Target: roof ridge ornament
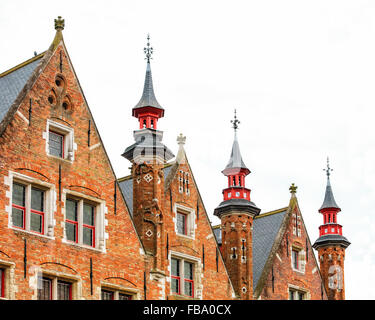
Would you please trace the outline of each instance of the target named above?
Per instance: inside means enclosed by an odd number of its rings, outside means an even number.
[[[148,33],[147,38],[147,42],[146,46],[148,47],[144,47],[145,59],[147,59],[147,63],[150,63],[150,59],[152,59],[153,49],[153,47],[150,47],[150,36]]]
[[[237,118],[236,113],[236,109],[234,109],[234,120],[231,120],[232,125],[233,123],[233,127],[235,131],[235,134],[238,128],[238,124],[240,124],[240,122]]]
[[[323,169],[323,171],[326,171],[326,174],[329,180],[330,172],[334,170],[330,168],[329,163],[329,157],[327,157],[327,169]]]
[[[58,18],[54,20],[55,26],[55,30],[60,31],[64,30],[65,24],[65,20],[60,16],[58,16]]]
[[[295,194],[297,192],[297,188],[298,188],[293,182],[289,189],[291,194]]]

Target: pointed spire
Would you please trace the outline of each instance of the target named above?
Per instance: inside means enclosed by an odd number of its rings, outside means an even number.
[[[141,99],[133,109],[133,110],[136,109],[146,107],[152,107],[160,109],[162,109],[164,114],[164,109],[161,107],[156,98],[155,95],[153,87],[152,75],[151,72],[150,59],[152,59],[153,49],[150,45],[149,39],[150,41],[150,38],[148,34],[147,41],[147,46],[144,48],[145,58],[147,61],[146,73],[143,92]],[[133,113],[134,115],[134,110]]]
[[[230,121],[233,125],[234,133],[234,142],[233,142],[231,154],[230,159],[226,167],[221,173],[226,174],[226,172],[233,172],[233,169],[239,169],[237,170],[243,169],[246,173],[245,172],[246,175],[250,173],[250,171],[246,166],[243,161],[242,158],[240,151],[239,144],[237,139],[237,135],[238,125],[240,122],[237,118],[236,113],[236,109],[235,111],[234,118],[235,119]]]
[[[323,169],[325,172],[326,170],[327,179],[327,183],[324,200],[322,205],[319,211],[323,209],[330,208],[336,208],[340,210],[341,210],[339,206],[337,204],[334,198],[330,181],[330,172],[334,170],[330,168],[329,163],[329,159],[327,156],[327,169]]]

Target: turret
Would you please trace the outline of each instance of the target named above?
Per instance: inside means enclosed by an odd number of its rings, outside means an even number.
[[[323,203],[319,210],[323,218],[323,223],[319,228],[319,237],[312,247],[318,251],[321,272],[329,300],[341,300],[345,299],[344,277],[344,268],[345,250],[351,243],[343,236],[342,227],[338,222],[338,214],[341,210],[334,198],[330,180],[330,173],[332,170],[329,165],[329,159],[327,159],[327,169],[325,169],[327,176],[327,184]]]
[[[143,92],[140,100],[136,106],[132,109],[132,115],[137,118],[140,124],[139,129],[134,131],[134,135],[135,143],[128,147],[122,155],[132,163],[133,197],[133,218],[135,226],[147,253],[154,257],[150,272],[162,273],[162,262],[165,257],[163,256],[165,251],[161,242],[164,238],[163,219],[164,187],[164,177],[163,170],[165,163],[174,157],[173,153],[162,143],[163,132],[156,129],[158,119],[164,116],[164,110],[157,101],[154,93],[152,79],[150,61],[153,50],[150,46],[148,35],[147,47],[144,50],[147,59],[146,74]]]
[[[240,299],[252,299],[253,291],[252,285],[253,281],[252,262],[252,227],[254,217],[259,214],[260,210],[250,199],[250,189],[245,188],[245,178],[251,172],[243,162],[237,138],[237,131],[239,122],[235,113],[234,120],[232,121],[234,130],[234,140],[230,159],[226,167],[222,172],[228,179],[228,187],[223,190],[223,200],[213,213],[221,219],[222,245],[222,254],[230,277],[237,295]]]

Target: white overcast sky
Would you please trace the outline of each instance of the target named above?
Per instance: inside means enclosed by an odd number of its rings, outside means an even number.
[[[176,155],[177,151],[176,136],[182,132],[187,138],[185,148],[212,224],[220,223],[211,213],[222,200],[221,190],[226,186],[226,179],[221,173],[229,159],[233,138],[231,123],[234,107],[241,122],[238,137],[244,162],[252,172],[247,178],[247,185],[252,191],[252,200],[265,212],[287,206],[290,198],[289,185],[294,182],[298,187],[297,196],[312,244],[316,240],[322,219],[318,211],[323,201],[326,183],[325,168],[327,155],[333,169],[331,180],[335,198],[342,210],[338,218],[344,234],[352,244],[346,249],[345,278],[347,299],[375,299],[375,222],[373,217],[375,200],[375,136],[373,127],[375,99],[375,0],[322,0],[202,1],[113,1],[41,1],[1,0],[0,5],[0,73],[47,49],[55,36],[54,19],[60,14],[65,20],[64,40],[91,110],[117,176],[129,175],[129,162],[119,155],[133,142],[132,130],[137,129],[137,120],[131,116],[131,110],[142,94],[146,65],[143,50],[149,32],[154,50],[152,69],[156,97],[165,110],[165,117],[159,121],[159,129],[164,131],[164,142]]]

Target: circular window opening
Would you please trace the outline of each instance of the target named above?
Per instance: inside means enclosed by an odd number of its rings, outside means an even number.
[[[48,98],[48,102],[51,104],[55,103],[54,102],[54,100],[53,96],[49,96]]]
[[[69,109],[69,104],[67,102],[63,102],[63,104],[62,105],[65,110]]]

